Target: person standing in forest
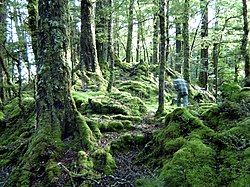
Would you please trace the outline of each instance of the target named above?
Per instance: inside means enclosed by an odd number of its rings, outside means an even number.
[[[188,86],[185,80],[180,78],[181,77],[176,76],[174,80],[174,87],[177,92],[178,96],[177,97],[177,106],[180,107],[182,103],[183,104],[185,108],[188,104]]]

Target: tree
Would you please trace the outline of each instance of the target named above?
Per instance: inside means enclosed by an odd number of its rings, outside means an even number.
[[[130,0],[128,11],[129,11],[128,16],[128,29],[127,40],[126,55],[126,62],[129,63],[130,63],[131,57],[132,45],[133,29],[133,14],[134,4],[134,0]]]
[[[202,14],[201,34],[201,38],[203,41],[201,48],[200,54],[201,56],[201,67],[199,79],[201,86],[202,87],[206,90],[207,90],[208,82],[208,45],[206,42],[206,41],[208,34],[208,4],[207,0],[201,0],[200,3]]]
[[[153,25],[153,47],[152,52],[153,50],[152,58],[152,62],[153,64],[157,64],[159,60],[159,56],[158,52],[159,48],[159,16],[155,13],[154,12]]]
[[[108,32],[107,34],[108,24],[107,15],[108,10],[107,9],[109,8],[107,0],[100,0],[96,1],[96,43],[98,59],[100,63],[100,65],[103,64],[103,65],[107,62],[108,50]]]
[[[191,83],[190,76],[190,56],[189,39],[189,16],[190,4],[189,0],[185,0],[184,2],[184,6],[183,23],[183,29],[182,33],[183,39],[183,48],[184,62],[183,66],[184,72],[183,70],[184,79],[188,82],[186,83]]]
[[[166,12],[165,7],[166,3],[165,0],[160,0],[159,2],[159,6],[160,10],[159,10],[160,28],[160,61],[159,80],[159,85],[158,102],[158,106],[157,113],[160,114],[164,111],[164,98],[165,82],[166,60],[166,44],[165,46],[166,38]]]
[[[0,36],[1,34],[0,41],[0,48],[1,52],[0,57],[0,96],[1,102],[4,102],[5,98],[5,94],[4,85],[5,84],[4,79],[4,70],[3,68],[4,64],[4,60],[5,58],[2,51],[3,51],[3,46],[5,42],[6,38],[6,26],[7,2],[4,0],[0,0]]]
[[[112,0],[108,0],[109,2],[109,8],[110,12],[109,10],[108,21],[108,59],[110,63],[110,74],[108,86],[107,91],[110,92],[111,92],[114,80],[114,56],[113,58],[114,52],[113,48],[112,33],[112,28],[113,30],[112,23],[112,4],[113,4]]]
[[[80,57],[80,62],[81,66],[80,67],[81,71],[83,71],[83,64],[84,64],[87,71],[93,72],[99,74],[97,75],[101,75],[101,73],[97,57],[96,45],[95,38],[95,25],[94,6],[95,2],[92,0],[91,1],[87,0],[81,0],[81,34],[80,43],[81,48]]]
[[[28,7],[28,15],[29,13],[28,20],[28,25],[30,30],[32,42],[32,47],[35,59],[36,62],[37,60],[37,35],[38,21],[37,23],[38,17],[38,0],[28,0],[28,4],[27,9]]]
[[[181,19],[180,15],[176,15],[175,19],[176,35],[176,44],[175,42],[176,50],[175,66],[175,70],[179,72],[180,73],[182,73],[182,62],[181,58],[182,44],[181,36],[182,32],[181,31]],[[179,0],[178,0],[178,4],[180,3]]]
[[[66,146],[66,142],[73,149],[87,149],[91,147],[83,142],[85,138],[82,133],[89,131],[88,127],[76,109],[70,93],[70,74],[67,59],[69,43],[68,32],[68,0],[61,0],[47,1],[39,0],[38,5],[39,14],[38,31],[38,55],[37,68],[36,123],[36,127],[35,132],[30,139],[30,142],[23,158],[22,162],[20,162],[19,169],[15,170],[16,174],[15,182],[15,186],[19,186],[23,185],[28,186],[32,186],[30,183],[30,177],[33,175],[41,175],[43,172],[45,184],[53,184],[53,176],[50,175],[53,169],[59,167],[55,161],[63,152]]]
[[[248,40],[249,28],[248,24],[248,20],[247,15],[248,17],[247,10],[247,4],[246,0],[242,0],[243,6],[243,13],[242,13],[244,24],[243,29],[244,33],[242,41],[242,45],[241,49],[242,51],[242,55],[244,59],[245,63],[245,86],[250,86],[250,59],[249,54],[247,48]]]

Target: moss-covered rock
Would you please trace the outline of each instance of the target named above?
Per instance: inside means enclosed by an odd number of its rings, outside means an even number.
[[[121,135],[117,140],[114,140],[111,142],[110,149],[112,152],[121,151],[127,151],[134,148],[136,146],[143,146],[147,143],[148,139],[145,134],[123,134],[125,135]]]
[[[86,110],[93,113],[104,114],[112,114],[135,115],[139,115],[144,114],[148,111],[145,105],[142,100],[137,97],[134,97],[130,94],[126,92],[116,92],[112,93],[100,96],[94,97],[88,99],[88,103],[85,107],[85,112]]]
[[[164,186],[219,186],[215,179],[217,176],[213,167],[215,164],[215,159],[214,157],[216,153],[213,149],[206,145],[199,139],[193,139],[195,140],[188,141],[182,148],[175,152],[172,158],[166,161],[162,169],[160,176],[164,182]]]

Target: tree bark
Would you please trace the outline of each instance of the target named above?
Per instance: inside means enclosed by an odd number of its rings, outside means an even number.
[[[80,40],[81,44],[80,61],[82,67],[84,63],[87,71],[94,72],[98,74],[99,75],[101,75],[101,73],[97,57],[96,45],[95,38],[95,30],[94,5],[95,3],[91,1],[87,0],[81,0],[81,36]]]
[[[201,66],[199,80],[201,87],[203,87],[206,91],[208,88],[208,43],[207,45],[205,41],[208,34],[208,6],[207,0],[202,0],[200,1],[201,5],[201,9],[203,13],[202,16],[201,34],[201,38],[204,40],[201,47],[201,55],[200,53],[201,59]]]
[[[182,60],[181,58],[182,54],[181,56],[182,46],[182,42],[180,38],[181,34],[182,34],[181,29],[181,20],[178,16],[175,18],[176,34],[176,42],[175,47],[176,45],[176,49],[175,53],[176,51],[175,64],[175,70],[180,73],[182,73]]]
[[[5,85],[4,76],[5,78],[3,66],[4,64],[4,59],[5,59],[3,51],[3,46],[5,42],[6,38],[6,29],[7,25],[6,24],[7,8],[7,4],[6,0],[0,0],[0,36],[1,34],[0,41],[0,52],[1,50],[0,57],[0,99],[1,99],[0,103],[4,102],[5,100],[5,88],[4,90]]]
[[[243,29],[244,33],[243,36],[241,49],[242,51],[242,55],[245,62],[245,85],[246,87],[250,87],[250,56],[248,50],[247,51],[248,37],[249,31],[248,20],[247,16],[248,16],[247,4],[246,0],[242,0],[243,6],[243,18],[244,24]]]
[[[31,33],[32,47],[34,55],[35,63],[37,60],[37,35],[38,21],[37,23],[38,17],[38,0],[28,0],[28,5],[27,5],[29,17],[28,15],[28,23],[29,29]]]
[[[159,17],[155,12],[154,16],[153,25],[153,56],[152,63],[154,64],[158,64],[159,60],[159,52],[158,54],[159,46]]]
[[[132,36],[133,32],[133,14],[134,4],[134,0],[130,0],[129,8],[128,21],[128,29],[127,40],[126,55],[126,62],[129,63],[130,63],[132,51],[132,40],[133,34]]]
[[[184,78],[189,84],[191,83],[190,76],[190,55],[189,38],[189,14],[190,4],[189,0],[185,0],[184,3],[184,10],[185,14],[183,16],[183,33],[182,31],[183,37],[183,48],[184,62],[183,67],[184,71],[183,72]]]
[[[108,54],[110,66],[110,74],[109,81],[107,89],[108,92],[111,92],[112,90],[114,79],[114,59],[113,55],[114,55],[113,49],[112,32],[113,27],[112,26],[112,21],[113,23],[112,16],[112,10],[111,12],[112,4],[113,4],[112,0],[109,0],[109,10],[110,8],[108,19]]]
[[[165,46],[166,38],[166,15],[165,4],[166,6],[165,0],[160,0],[159,2],[160,12],[159,10],[160,26],[160,63],[159,80],[159,84],[158,103],[158,109],[156,113],[159,114],[161,114],[164,110],[164,93],[165,87],[164,80],[165,82],[166,58],[166,44]]]
[[[96,37],[96,42],[97,54],[100,65],[103,64],[107,63],[108,59],[108,31],[107,33],[108,28],[108,24],[107,13],[106,13],[108,6],[108,2],[105,0],[100,0],[96,2]]]

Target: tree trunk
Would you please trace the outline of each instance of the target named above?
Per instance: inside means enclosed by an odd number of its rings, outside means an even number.
[[[126,62],[129,63],[130,63],[132,51],[132,42],[133,26],[133,14],[134,4],[134,0],[130,0],[129,8],[128,21],[128,29],[127,40],[126,55]]]
[[[0,36],[1,34],[0,41],[0,52],[1,50],[0,57],[0,100],[1,98],[0,104],[5,101],[5,88],[4,90],[5,84],[4,79],[5,75],[4,74],[4,70],[2,64],[4,64],[4,59],[5,59],[3,51],[4,51],[2,45],[4,45],[4,43],[6,39],[6,30],[7,26],[6,24],[7,8],[7,4],[6,0],[0,0]]]
[[[155,12],[154,16],[153,25],[153,54],[152,63],[154,64],[158,64],[159,58],[158,50],[159,48],[159,19],[158,14],[157,16]]]
[[[201,87],[203,87],[206,91],[208,88],[208,44],[206,44],[206,38],[208,35],[208,6],[207,0],[201,0],[201,9],[203,13],[202,17],[201,34],[201,38],[204,40],[201,47],[201,68],[200,73],[199,80]]]
[[[214,81],[215,91],[215,97],[217,101],[218,91],[218,66],[219,50],[219,43],[215,42],[217,43],[214,43],[213,50],[213,59],[214,73],[215,77]]]
[[[96,40],[97,56],[101,66],[101,64],[105,65],[107,63],[108,59],[108,32],[107,34],[108,24],[107,14],[106,12],[108,7],[107,5],[107,1],[105,0],[100,0],[96,2],[96,37],[97,35]]]
[[[190,56],[189,39],[189,14],[190,4],[189,0],[185,0],[184,5],[184,10],[185,14],[183,16],[183,33],[182,31],[183,37],[183,46],[184,62],[183,67],[184,71],[183,72],[184,78],[189,84],[191,83],[190,76]]]
[[[37,35],[38,21],[37,23],[38,17],[38,0],[28,0],[28,5],[27,5],[29,17],[28,15],[28,23],[29,29],[31,33],[32,47],[34,55],[35,63],[37,60]]]
[[[182,42],[180,38],[181,34],[182,34],[181,29],[181,20],[178,16],[175,18],[176,34],[176,42],[175,47],[176,45],[176,49],[175,53],[176,51],[175,66],[175,70],[180,73],[182,73],[182,63],[181,54],[182,46]]]
[[[159,10],[160,26],[160,65],[159,80],[159,84],[158,103],[158,109],[156,113],[159,114],[161,114],[164,110],[164,93],[165,87],[164,80],[165,82],[166,58],[166,48],[165,44],[166,40],[166,15],[165,4],[165,0],[160,0],[159,2],[160,12]]]
[[[243,36],[241,49],[242,51],[242,55],[245,62],[245,85],[246,87],[250,87],[250,56],[248,50],[247,51],[248,37],[249,31],[248,20],[247,16],[248,16],[247,8],[247,4],[246,0],[242,0],[243,6],[243,18],[244,24],[243,29],[244,33]]]
[[[109,59],[108,57],[110,64],[110,74],[108,86],[107,91],[109,92],[113,91],[112,90],[114,79],[114,59],[113,55],[114,55],[113,49],[112,32],[112,20],[113,22],[112,17],[112,8],[111,10],[112,6],[112,0],[109,0],[109,6],[110,10],[108,18],[108,55]]]
[[[89,71],[97,73],[97,75],[101,75],[101,73],[97,57],[96,45],[95,40],[95,30],[94,19],[95,21],[94,14],[94,2],[87,0],[81,0],[81,39],[80,37],[81,47],[80,57],[81,69],[84,63],[87,71]],[[81,71],[83,71],[82,68]]]

